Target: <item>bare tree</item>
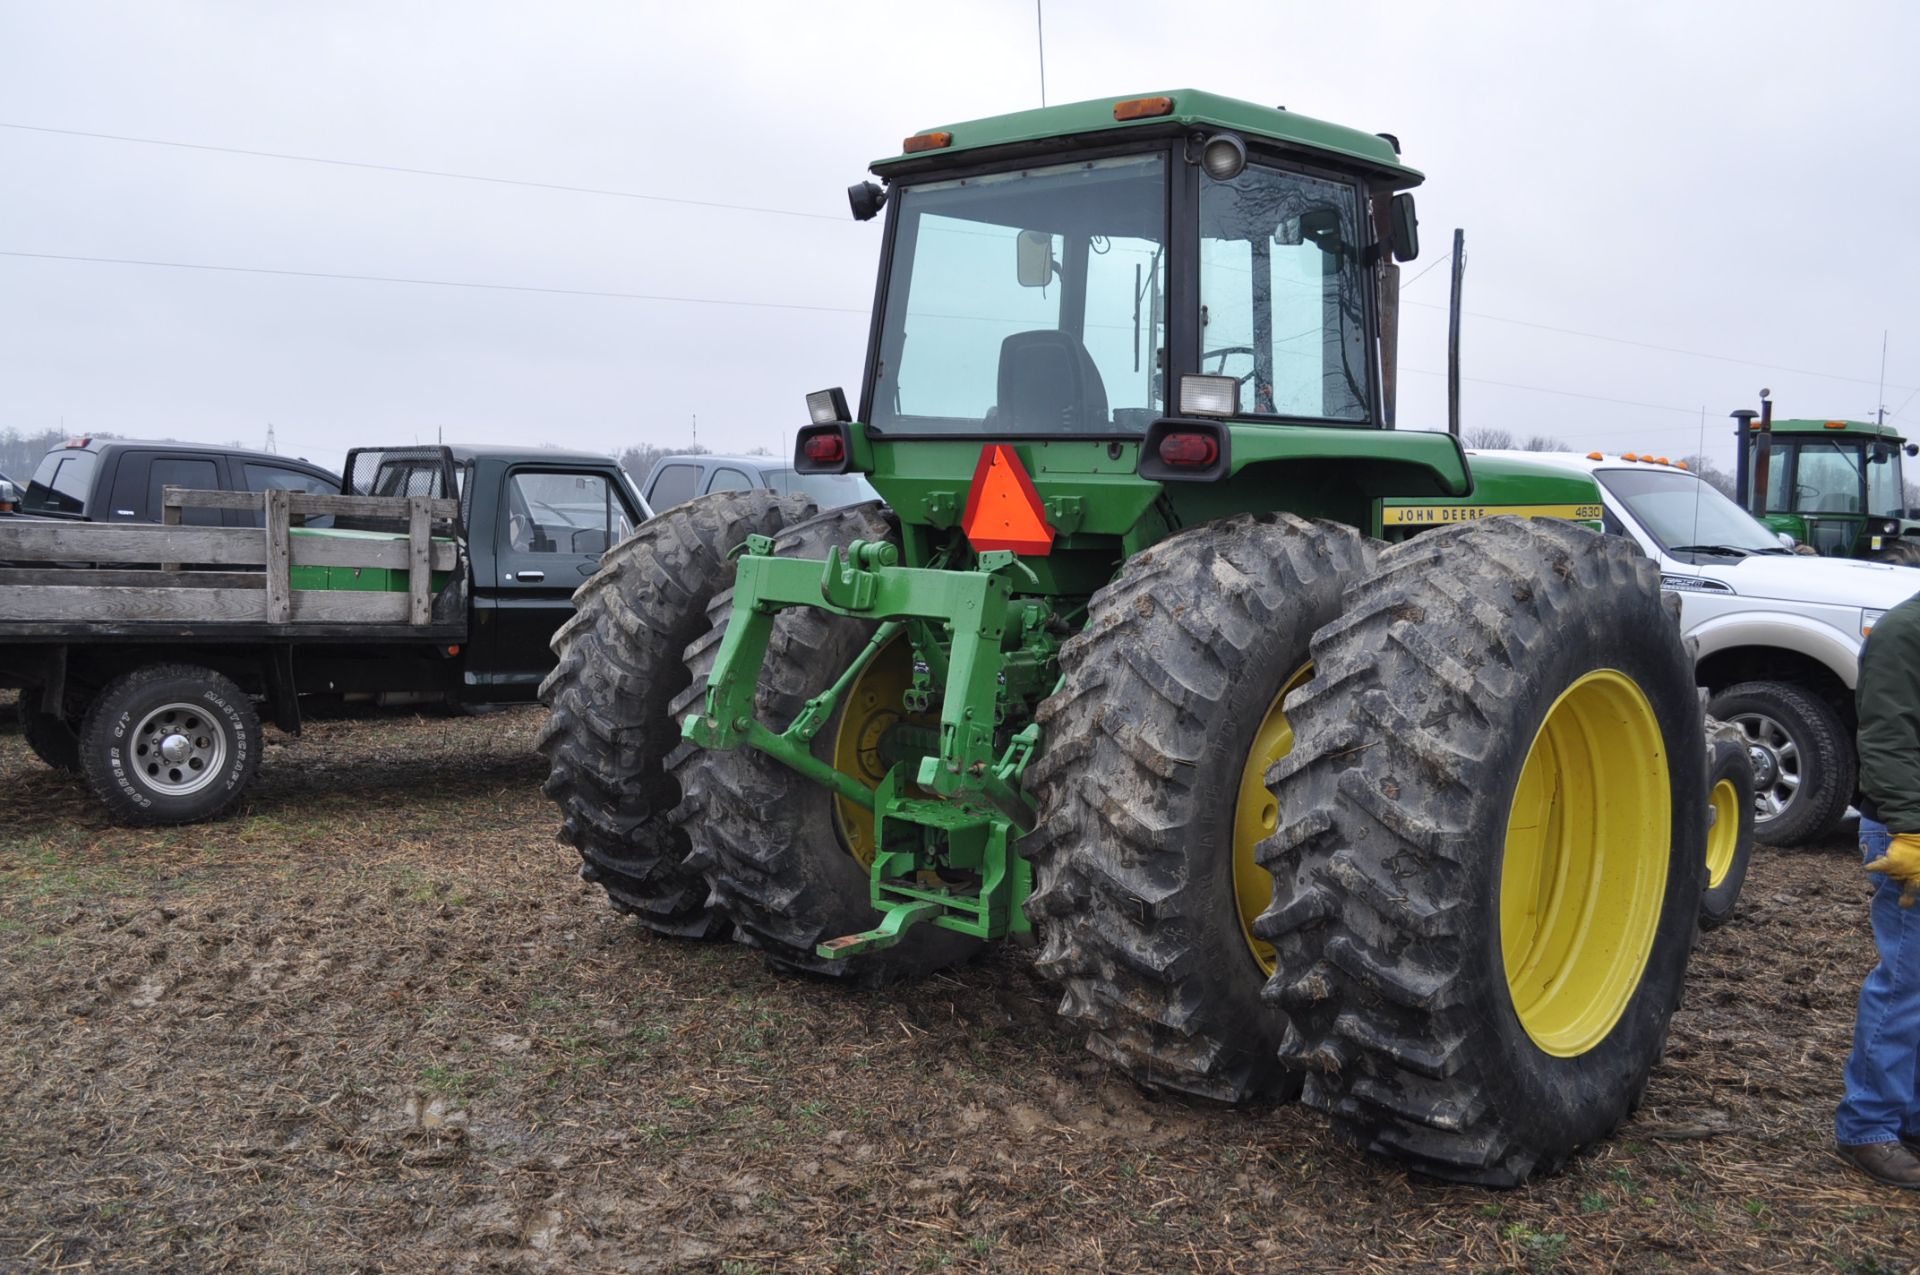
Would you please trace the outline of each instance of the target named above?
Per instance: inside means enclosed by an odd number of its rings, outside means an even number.
[[[1568,450],[1567,445],[1555,437],[1537,434],[1529,437],[1522,446],[1523,450],[1531,452],[1554,452]]]
[[[1506,430],[1482,427],[1463,431],[1463,440],[1465,445],[1471,448],[1487,450],[1498,450],[1511,449],[1516,445],[1512,434]]]
[[[1733,477],[1713,464],[1711,460],[1699,455],[1693,455],[1682,458],[1684,463],[1701,479],[1730,499],[1736,498]]]

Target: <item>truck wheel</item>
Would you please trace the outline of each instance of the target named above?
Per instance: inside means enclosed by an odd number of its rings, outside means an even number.
[[[673,817],[693,843],[688,863],[701,869],[715,902],[731,920],[735,939],[762,950],[776,968],[873,985],[913,977],[964,961],[979,948],[976,939],[924,923],[907,928],[897,945],[830,962],[816,954],[817,943],[875,927],[881,915],[871,906],[869,869],[874,851],[871,815],[757,750],[744,748],[716,751],[688,748],[669,763],[685,794]],[[807,700],[826,691],[862,652],[877,625],[808,607],[781,611],[774,627],[755,703],[758,719],[777,732],[793,720]],[[908,715],[900,700],[911,679],[910,648],[896,641],[862,672],[812,743],[815,756],[872,784],[885,776],[884,739],[895,724],[937,728],[937,720]],[[831,546],[900,539],[896,522],[877,501],[832,510],[789,528],[775,542],[780,556],[824,559]],[[680,716],[699,711],[731,609],[731,593],[715,598],[712,629],[686,653],[692,683],[675,708]]]
[[[1295,1096],[1300,1080],[1277,1059],[1286,1019],[1260,992],[1277,965],[1273,946],[1252,934],[1253,920],[1272,904],[1273,880],[1253,856],[1280,816],[1265,776],[1294,738],[1280,702],[1311,676],[1309,644],[1315,631],[1339,615],[1343,588],[1370,570],[1378,547],[1349,527],[1279,515],[1242,515],[1184,531],[1135,556],[1091,601],[1086,628],[1061,651],[1062,687],[1038,710],[1046,749],[1028,773],[1041,818],[1021,847],[1034,862],[1036,887],[1026,909],[1043,941],[1038,969],[1062,989],[1061,1013],[1090,1024],[1089,1047],[1141,1082],[1223,1100]]]
[[[113,680],[103,689],[88,712],[80,734],[80,762],[90,786],[117,822],[131,826],[179,825],[215,818],[233,805],[257,771],[260,752],[260,723],[251,699],[228,678],[212,670],[182,663],[147,666]]]
[[[1880,551],[1871,555],[1871,560],[1892,565],[1920,566],[1920,538],[1903,537],[1887,539]]]
[[[1715,738],[1710,740],[1707,780],[1711,821],[1707,835],[1706,876],[1701,902],[1700,925],[1703,931],[1715,930],[1731,918],[1748,870],[1754,839],[1753,771],[1746,748],[1735,739]]]
[[[1803,845],[1827,835],[1850,804],[1858,777],[1850,735],[1838,714],[1828,703],[1808,690],[1787,683],[1755,681],[1730,686],[1711,699],[1709,713],[1740,728],[1747,738],[1755,796],[1754,838],[1761,843],[1785,847]]]
[[[21,714],[22,735],[29,747],[42,762],[57,771],[76,772],[81,770],[79,737],[75,728],[61,717],[38,710],[29,710],[23,707]]]
[[[1633,1110],[1663,1049],[1694,939],[1705,856],[1705,735],[1691,667],[1653,565],[1622,540],[1558,521],[1497,517],[1422,534],[1381,554],[1376,574],[1349,589],[1345,614],[1314,638],[1315,678],[1286,701],[1297,743],[1272,773],[1285,822],[1260,852],[1276,879],[1276,903],[1255,929],[1279,948],[1279,971],[1268,986],[1292,1020],[1279,1056],[1306,1073],[1303,1096],[1358,1145],[1434,1177],[1513,1187],[1611,1131]]]
[[[600,568],[574,595],[575,612],[551,642],[559,661],[539,689],[550,714],[536,743],[551,768],[542,790],[559,805],[563,817],[557,838],[580,851],[582,879],[603,885],[613,905],[656,933],[711,938],[725,923],[706,903],[707,890],[698,873],[684,866],[687,840],[666,818],[680,794],[664,763],[681,738],[671,704],[688,682],[682,653],[706,628],[711,598],[731,585],[735,567],[727,555],[752,534],[768,535],[814,511],[810,500],[756,491],[709,494],[648,520],[605,556]]]

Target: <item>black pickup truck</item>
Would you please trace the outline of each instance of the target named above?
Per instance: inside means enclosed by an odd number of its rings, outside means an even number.
[[[19,687],[22,728],[35,753],[55,768],[81,771],[117,820],[139,824],[186,823],[230,809],[258,766],[260,712],[289,734],[299,732],[302,697],[398,695],[464,705],[531,701],[554,659],[548,641],[572,612],[571,594],[644,516],[644,505],[618,463],[604,456],[539,449],[411,447],[351,451],[343,487],[327,495],[282,487],[260,491],[164,490],[161,526],[0,517],[0,687]]]
[[[341,477],[306,460],[235,448],[188,443],[78,437],[45,453],[20,497],[20,515],[85,521],[159,523],[165,487],[242,492],[282,489],[319,494],[339,493]],[[258,517],[248,511],[193,509],[184,518],[188,525],[259,526]]]

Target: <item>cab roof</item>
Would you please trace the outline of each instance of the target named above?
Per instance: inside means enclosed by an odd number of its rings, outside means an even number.
[[[1394,145],[1381,136],[1274,107],[1190,89],[1177,90],[1096,99],[988,117],[921,130],[915,136],[944,132],[952,139],[942,148],[882,157],[870,165],[875,173],[889,177],[907,165],[932,167],[951,156],[962,153],[1138,129],[1167,131],[1169,127],[1228,129],[1256,138],[1356,162],[1384,177],[1391,188],[1400,189],[1420,184],[1424,174],[1400,163]],[[1150,98],[1170,98],[1173,107],[1167,113],[1125,120],[1115,119],[1117,105]]]
[[[1871,422],[1850,420],[1789,419],[1772,421],[1771,428],[1775,433],[1836,433],[1863,434],[1901,442],[1902,436],[1897,428],[1891,425]]]
[[[1501,460],[1512,472],[1567,473],[1591,474],[1600,470],[1626,468],[1665,468],[1699,477],[1686,463],[1675,458],[1648,453],[1558,452],[1539,452],[1514,449],[1470,449],[1467,454],[1473,459],[1488,458]]]

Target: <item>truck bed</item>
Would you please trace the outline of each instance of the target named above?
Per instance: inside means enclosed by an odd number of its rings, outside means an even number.
[[[468,627],[462,545],[455,538],[431,535],[433,522],[457,518],[455,500],[316,495],[287,491],[237,493],[166,489],[165,526],[0,519],[0,638],[29,642],[111,638],[139,641],[463,641]],[[184,507],[264,511],[262,528],[178,526]],[[392,521],[406,532],[332,530],[294,526],[294,518],[326,516]]]

